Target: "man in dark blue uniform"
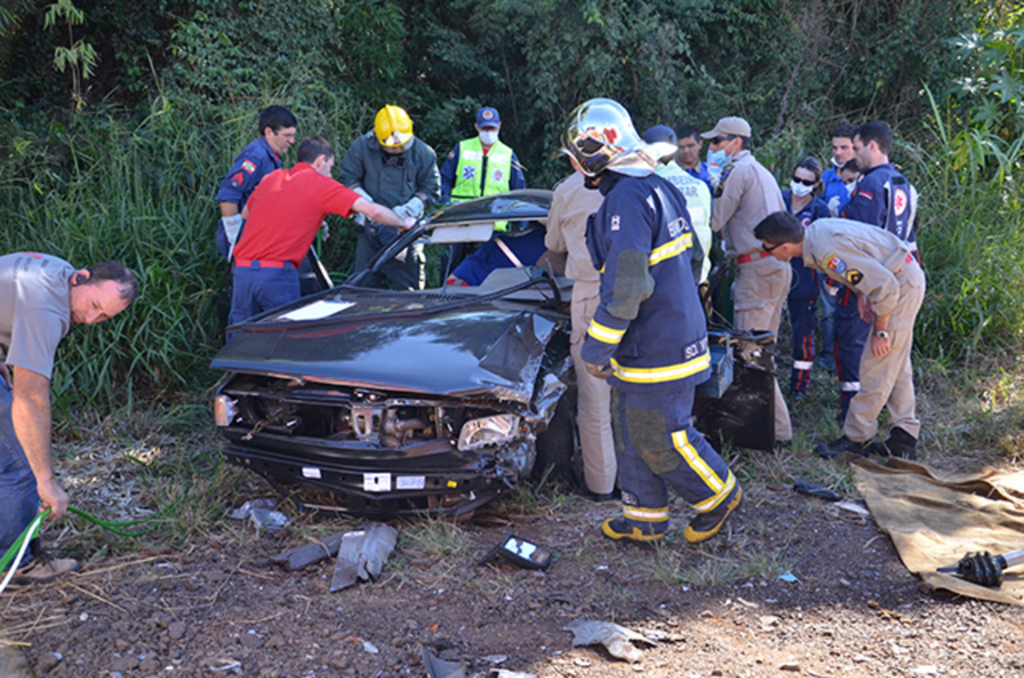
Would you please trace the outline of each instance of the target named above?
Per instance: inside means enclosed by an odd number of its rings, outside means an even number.
[[[683,533],[687,542],[700,542],[715,535],[742,500],[742,491],[732,471],[690,422],[695,389],[709,375],[710,361],[705,320],[691,266],[694,246],[699,248],[682,195],[671,183],[653,173],[659,158],[672,152],[671,145],[643,143],[624,108],[610,99],[591,99],[572,112],[561,145],[588,185],[604,194],[604,203],[588,222],[587,243],[594,266],[601,272],[600,302],[589,325],[581,354],[589,372],[608,381],[614,388],[613,416],[624,516],[605,520],[601,532],[610,539],[652,542],[663,538],[670,520],[666,482],[698,511]]]
[[[854,134],[853,151],[861,171],[861,176],[851,198],[840,213],[843,218],[873,225],[888,231],[910,244],[913,255],[919,260],[913,224],[917,202],[917,191],[887,158],[892,147],[893,136],[890,127],[883,121],[872,121],[860,126]],[[845,418],[850,402],[860,389],[859,365],[871,328],[871,322],[863,319],[857,294],[847,287],[839,291],[835,326],[836,370],[840,383],[840,398],[841,416]]]
[[[223,257],[230,262],[232,249],[240,234],[243,223],[241,212],[253,190],[267,174],[281,168],[281,156],[287,152],[295,141],[297,123],[293,114],[285,107],[274,105],[261,111],[259,122],[260,136],[246,147],[236,158],[229,172],[222,182],[216,196],[221,215],[216,234],[217,247]]]

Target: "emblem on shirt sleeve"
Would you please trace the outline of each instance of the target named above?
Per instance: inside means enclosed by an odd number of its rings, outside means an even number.
[[[620,215],[613,215],[611,219],[610,226],[610,231],[620,231]]]
[[[231,179],[231,185],[236,188],[240,187],[244,182],[244,175],[240,172],[234,175]]]
[[[825,266],[830,270],[839,275],[841,275],[846,272],[847,268],[845,263],[834,253],[829,253],[824,260]]]
[[[850,269],[846,276],[849,283],[854,286],[860,283],[863,279],[863,274],[859,271],[855,269]]]
[[[476,167],[471,165],[463,166],[462,174],[462,178],[466,180],[471,180],[475,179],[476,171]]]
[[[901,216],[907,207],[908,201],[906,192],[902,189],[896,189],[893,202],[896,216]]]
[[[857,195],[862,196],[866,199],[869,200],[873,200],[873,195],[870,193],[862,190],[858,190]]]
[[[242,169],[249,174],[253,174],[256,170],[256,166],[253,162],[249,160],[245,160],[242,164]]]

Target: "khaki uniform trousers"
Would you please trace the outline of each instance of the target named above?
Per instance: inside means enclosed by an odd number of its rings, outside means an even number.
[[[738,330],[750,330],[771,331],[778,337],[782,311],[789,293],[792,274],[792,268],[788,262],[782,262],[770,256],[736,265],[736,277],[733,287],[734,313],[734,327]],[[793,436],[788,408],[776,378],[774,384],[775,440],[780,441],[791,441]]]
[[[589,324],[600,302],[599,282],[574,282],[571,306],[572,333],[570,350],[574,362],[577,381],[578,395],[577,423],[580,440],[586,487],[595,494],[607,494],[614,490],[617,468],[611,417],[611,388],[606,380],[595,377],[588,372],[581,357],[581,351]]]
[[[868,442],[879,432],[877,418],[884,407],[888,409],[891,428],[901,428],[916,439],[919,435],[921,425],[916,415],[916,405],[911,358],[913,338],[913,322],[922,304],[926,288],[924,275],[917,263],[911,263],[897,275],[900,281],[900,296],[889,323],[897,327],[889,331],[891,350],[884,358],[877,358],[872,351],[869,338],[860,361],[860,390],[851,402],[844,426],[845,436],[855,442]]]

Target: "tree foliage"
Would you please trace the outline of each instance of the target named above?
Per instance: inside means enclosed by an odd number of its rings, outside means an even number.
[[[527,169],[528,186],[548,187],[568,170],[555,152],[567,112],[590,96],[617,98],[630,110],[640,131],[655,123],[709,127],[722,115],[742,115],[752,123],[756,155],[781,175],[806,154],[822,154],[834,124],[882,117],[895,125],[900,140],[894,157],[923,191],[921,248],[935,289],[923,323],[930,346],[957,356],[965,347],[1009,341],[1020,331],[1024,309],[991,278],[997,270],[1024,285],[1024,264],[1009,259],[999,244],[1019,233],[1022,136],[1022,10],[1013,0],[379,0],[73,0],[83,19],[72,35],[45,29],[45,15],[54,0],[9,0],[0,11],[0,211],[4,249],[47,250],[82,265],[95,258],[122,258],[142,275],[145,296],[137,309],[96,332],[64,342],[75,374],[57,373],[55,389],[112,402],[119,396],[112,383],[174,390],[195,380],[220,341],[214,308],[223,268],[213,245],[216,186],[235,153],[255,136],[257,111],[272,103],[285,104],[298,115],[300,136],[323,133],[341,154],[384,103],[400,104],[411,113],[417,134],[442,155],[472,132],[473,113],[481,105],[497,106],[503,118],[502,138],[516,150]],[[53,70],[53,54],[85,37],[95,48],[95,73],[78,94],[89,106],[72,114],[67,77]],[[328,247],[342,267],[354,234],[339,222]],[[93,343],[112,348],[97,362]],[[958,248],[973,248],[968,268]]]

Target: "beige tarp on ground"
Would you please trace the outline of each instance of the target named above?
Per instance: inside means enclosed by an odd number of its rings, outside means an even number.
[[[997,556],[1024,547],[1024,473],[1008,473],[989,467],[970,474],[943,474],[918,463],[892,458],[885,467],[863,459],[856,460],[856,482],[878,526],[891,537],[905,566],[932,587],[975,598],[1024,606],[1024,565],[1007,569],[1002,587],[990,588],[968,582],[954,575],[935,572],[940,567],[953,565],[968,552],[988,551]]]

